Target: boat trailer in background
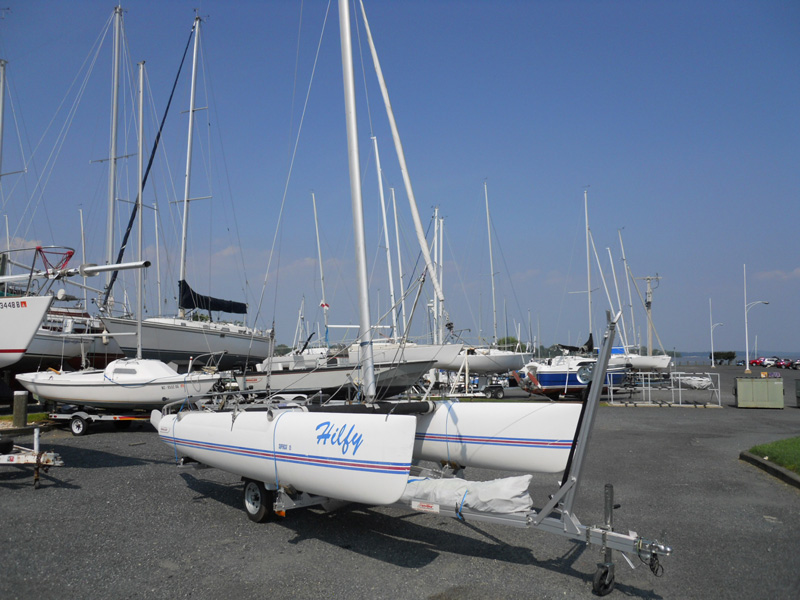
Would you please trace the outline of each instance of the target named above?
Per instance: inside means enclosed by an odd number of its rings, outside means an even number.
[[[40,467],[46,474],[51,466],[63,466],[64,462],[59,455],[53,452],[42,452],[39,448],[39,440],[40,430],[37,426],[34,430],[34,446],[32,449],[14,444],[12,438],[0,438],[0,465],[25,466],[30,465],[34,465],[34,489],[38,489],[40,485]]]

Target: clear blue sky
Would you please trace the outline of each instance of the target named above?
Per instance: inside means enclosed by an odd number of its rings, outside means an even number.
[[[800,4],[791,1],[715,2],[502,2],[426,0],[365,3],[392,100],[422,218],[427,226],[436,205],[445,219],[445,291],[450,319],[470,337],[492,336],[491,289],[483,185],[487,181],[492,215],[500,336],[519,322],[527,339],[528,317],[543,343],[576,341],[588,334],[586,294],[571,293],[587,289],[582,194],[588,188],[591,229],[607,281],[613,286],[608,248],[627,304],[618,234],[621,229],[629,264],[635,276],[662,276],[654,295],[654,323],[666,349],[709,350],[709,297],[713,304],[715,350],[744,349],[743,265],[747,265],[748,301],[767,300],[770,305],[753,307],[748,316],[751,350],[757,336],[759,351],[800,352],[800,217]],[[200,112],[191,196],[215,196],[192,204],[189,282],[199,291],[258,304],[284,190],[286,203],[259,324],[275,321],[279,342],[291,342],[302,296],[310,322],[321,320],[311,190],[317,197],[332,323],[356,323],[351,220],[336,5],[331,6],[290,179],[289,166],[328,3],[220,1],[123,2],[129,64],[145,60],[155,116],[148,118],[148,147],[164,107],[197,7],[206,19],[203,30],[204,73],[197,104],[211,110]],[[36,241],[80,248],[78,208],[85,210],[89,261],[104,262],[107,174],[105,163],[89,163],[108,156],[111,55],[110,36],[105,40],[72,121],[65,115],[77,95],[70,88],[112,12],[113,2],[10,1],[0,25],[0,53],[9,61],[3,172],[15,171],[39,144],[27,175],[3,177],[3,209],[17,243]],[[417,258],[407,202],[375,76],[369,61],[366,68],[367,104],[360,62],[356,68],[373,314],[387,310],[388,285],[378,249],[382,238],[369,120],[379,143],[385,182],[397,190],[406,272]],[[179,85],[165,137],[165,157],[158,160],[144,202],[159,202],[170,264],[162,254],[162,282],[171,298],[176,292],[178,209],[168,201],[182,198],[188,97],[188,67]],[[593,258],[595,330],[608,305]],[[121,166],[120,197],[135,196],[135,160]],[[128,121],[124,153],[135,152],[128,85],[123,118]],[[147,275],[149,314],[156,312],[154,267]],[[644,342],[647,322],[635,292],[636,327]],[[152,211],[147,211],[147,253],[154,258]],[[67,137],[56,151],[56,133],[70,123]],[[203,164],[213,164],[210,189]],[[46,169],[49,155],[58,153],[54,168]],[[243,264],[250,289],[243,292]]]

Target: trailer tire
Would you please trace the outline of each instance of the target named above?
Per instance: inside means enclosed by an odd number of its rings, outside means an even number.
[[[502,387],[499,387],[495,389],[493,396],[496,399],[503,399],[504,397],[504,391]]]
[[[275,498],[275,491],[267,490],[263,482],[246,479],[244,479],[243,500],[245,510],[249,519],[254,522],[261,523],[271,520],[274,516],[273,506]]]
[[[593,592],[599,596],[606,596],[614,589],[615,583],[615,577],[607,565],[600,565],[596,571],[593,580]]]
[[[70,423],[70,430],[74,436],[80,436],[84,435],[87,431],[88,427],[86,420],[82,417],[76,415],[71,418]]]

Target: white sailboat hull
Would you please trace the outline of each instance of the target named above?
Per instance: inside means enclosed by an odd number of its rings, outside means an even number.
[[[132,409],[149,408],[185,398],[209,393],[218,379],[219,375],[196,372],[189,374],[179,374],[160,361],[128,359],[120,359],[111,362],[104,370],[91,370],[61,373],[51,370],[19,374],[15,377],[25,388],[41,400],[100,408]]]
[[[671,361],[671,356],[665,355],[644,356],[636,354],[612,354],[609,360],[609,366],[629,365],[633,369],[639,371],[650,371],[665,370],[669,368]]]
[[[240,413],[234,417],[233,413],[189,412],[163,416],[154,410],[150,420],[157,427],[160,438],[180,455],[187,456],[207,465],[267,484],[272,490],[286,485],[307,493],[367,504],[391,504],[401,497],[408,479],[412,455],[415,421],[413,416],[314,413],[287,410],[270,412],[265,411]]]
[[[274,367],[268,379],[266,372],[248,373],[245,377],[245,389],[257,391],[266,391],[268,383],[272,392],[281,393],[313,394],[319,392],[337,398],[353,397],[362,383],[362,370],[355,365],[324,365],[324,359],[322,365],[295,369],[279,370]],[[395,364],[375,364],[375,379],[378,398],[390,397],[403,392],[418,382],[423,374],[427,372],[433,364],[430,360]]]
[[[577,403],[492,403],[438,402],[434,413],[419,416],[415,436],[414,459],[451,462],[461,466],[537,473],[558,473],[564,471],[575,434],[582,406]]]
[[[463,344],[423,344],[411,343],[403,344],[387,342],[373,342],[373,359],[375,363],[395,363],[403,361],[415,362],[420,361],[434,361],[433,368],[440,369],[446,369],[456,361],[463,348]],[[348,349],[348,359],[351,364],[360,364],[360,345],[354,344]]]
[[[263,361],[269,354],[270,338],[266,332],[256,332],[254,336],[252,331],[240,326],[218,323],[198,322],[175,318],[153,318],[142,321],[142,357],[180,364],[188,364],[191,359],[201,354],[226,351],[219,365],[220,369],[227,369],[242,365],[246,362],[252,364]],[[128,357],[135,356],[137,347],[136,331],[137,325],[135,320],[118,318],[102,318],[109,332],[126,334],[115,338],[121,349]]]
[[[17,362],[27,351],[40,325],[53,301],[53,296],[25,296],[23,297],[0,297],[0,369],[9,366]]]
[[[445,366],[441,367],[446,370],[455,371],[463,370],[473,374],[498,374],[520,369],[531,359],[532,355],[528,353],[523,353],[490,349],[485,351],[477,351],[473,354],[468,350],[464,350]]]

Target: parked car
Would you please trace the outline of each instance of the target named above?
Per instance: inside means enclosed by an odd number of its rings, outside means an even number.
[[[784,369],[788,368],[792,368],[794,364],[794,361],[790,359],[778,359],[775,363],[774,367],[778,368],[782,368]]]
[[[760,358],[751,359],[749,364],[751,365],[749,366],[763,366],[764,357],[760,357]]]
[[[736,362],[736,366],[743,366],[745,365],[745,361],[742,359],[743,360],[739,360]],[[800,368],[799,366],[798,368]]]
[[[781,359],[778,357],[774,356],[762,359],[762,361],[761,366],[766,367],[772,367],[776,366],[776,363]]]

